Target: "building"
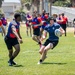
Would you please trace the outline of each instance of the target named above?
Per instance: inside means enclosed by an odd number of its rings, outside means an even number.
[[[12,17],[13,15],[15,12],[15,11],[20,10],[21,6],[21,4],[20,0],[4,0],[2,3],[2,9],[6,17],[8,18],[11,14]]]

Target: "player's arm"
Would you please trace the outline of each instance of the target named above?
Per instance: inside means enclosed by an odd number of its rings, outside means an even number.
[[[38,26],[42,26],[43,24],[42,20],[40,19],[42,18],[38,18],[39,23]]]
[[[3,26],[4,25],[1,25],[2,31],[3,29],[4,37],[6,34],[5,30]]]
[[[56,22],[61,22],[59,23],[63,22],[63,21],[62,17],[61,20],[57,19],[56,18]]]
[[[21,44],[22,42],[22,40],[19,36],[14,25],[12,25],[12,31],[13,33],[16,37]]]
[[[21,40],[22,38],[20,34],[20,29],[19,27],[18,34],[20,38]]]
[[[48,31],[44,30],[43,34],[40,40],[43,41],[47,36],[47,32]]]
[[[30,18],[27,17],[28,22],[30,20],[32,20],[32,16],[31,15]]]
[[[61,32],[61,36],[63,34],[65,34],[65,32],[62,27],[59,28]]]

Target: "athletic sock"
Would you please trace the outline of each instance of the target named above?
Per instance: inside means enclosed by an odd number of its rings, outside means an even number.
[[[38,44],[41,44],[41,42],[38,42]]]
[[[42,62],[42,59],[40,59],[40,62]]]
[[[12,56],[9,61],[13,61],[14,57]]]

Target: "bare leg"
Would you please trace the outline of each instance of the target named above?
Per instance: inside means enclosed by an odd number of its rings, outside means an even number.
[[[28,37],[29,36],[28,31],[28,27],[26,27],[26,32]]]
[[[37,37],[38,36],[33,35],[32,38],[35,42],[38,42]]]
[[[30,25],[30,36],[32,36],[32,29]]]
[[[47,51],[52,48],[53,48],[53,44],[51,43],[50,43],[44,48],[43,46],[41,50],[42,52],[42,54],[40,60],[38,64],[42,63],[45,59],[47,54]]]
[[[40,55],[41,53],[41,56],[44,50],[45,46],[42,46],[39,51]]]

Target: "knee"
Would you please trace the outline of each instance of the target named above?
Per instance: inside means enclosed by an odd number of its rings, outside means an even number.
[[[40,54],[42,54],[42,51],[39,51]]]
[[[35,38],[33,35],[32,37],[33,41]]]
[[[17,48],[16,51],[17,52],[19,53],[20,52],[20,48]]]

